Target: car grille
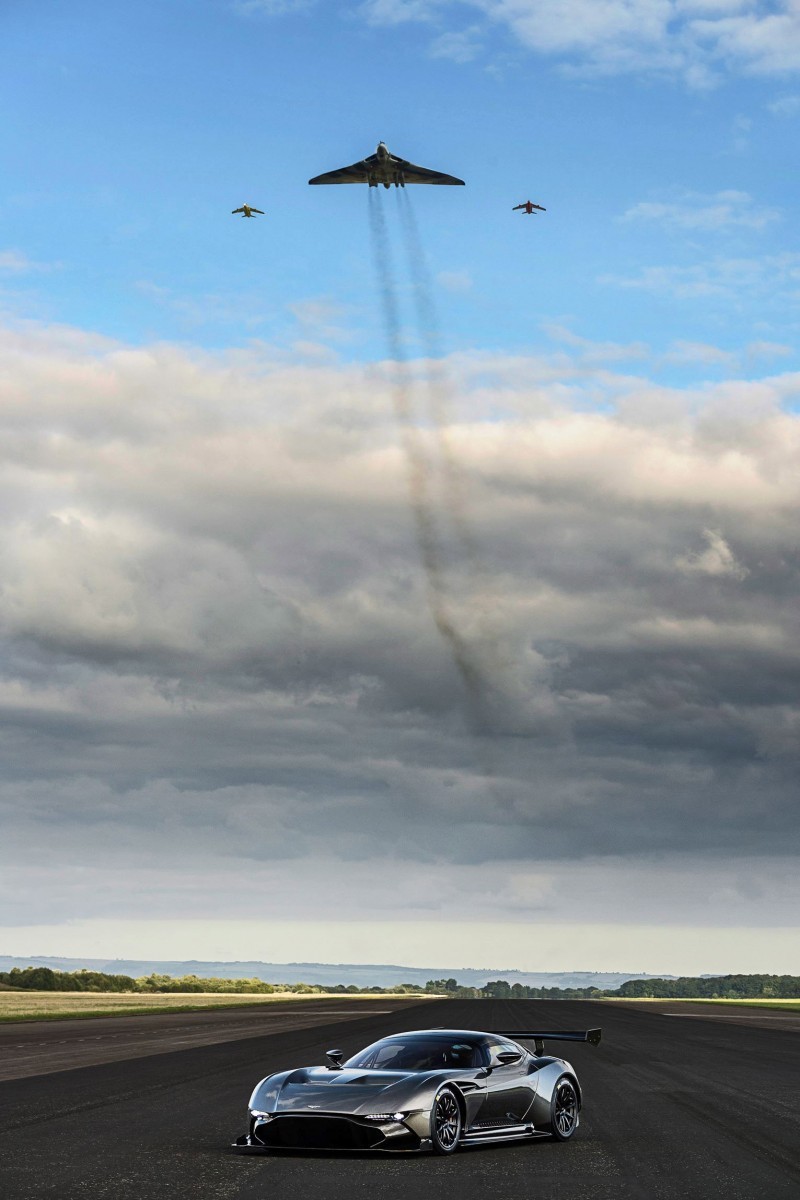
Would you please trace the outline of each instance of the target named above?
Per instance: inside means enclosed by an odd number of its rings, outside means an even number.
[[[355,1150],[365,1150],[378,1148],[385,1144],[386,1140],[380,1128],[370,1127],[346,1117],[292,1115],[279,1115],[269,1122],[255,1127],[254,1135],[263,1145],[275,1148],[299,1148]]]

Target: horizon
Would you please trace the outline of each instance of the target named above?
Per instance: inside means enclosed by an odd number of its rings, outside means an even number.
[[[399,954],[391,960],[356,956],[334,962],[320,956],[273,955],[270,959],[254,958],[250,953],[231,958],[228,954],[194,954],[161,952],[148,954],[143,948],[140,929],[133,929],[129,953],[104,953],[101,941],[89,952],[82,952],[59,931],[62,949],[35,956],[18,946],[19,931],[5,938],[0,946],[0,957],[32,958],[36,957],[166,962],[254,962],[287,966],[297,963],[309,965],[443,971],[506,971],[524,974],[626,974],[628,968],[611,965],[588,968],[564,967],[558,957],[531,959],[528,965],[488,967],[479,962],[462,961],[458,967],[430,967],[411,961],[413,954]],[[663,950],[664,957],[673,960],[665,965],[651,945],[652,928],[647,926],[637,929],[638,938],[649,947],[640,975],[690,976],[740,974],[796,974],[796,935],[791,926],[764,938],[761,953],[747,969],[736,962],[739,930],[716,930],[718,945],[710,953],[707,946],[707,930],[686,928],[681,931],[684,941],[694,939],[691,951],[683,950],[681,959],[674,957],[674,950]],[[321,948],[329,942],[330,935],[324,922],[306,923],[306,937]],[[105,925],[110,944],[126,934],[126,922],[93,921],[90,927],[95,938],[98,924]],[[361,944],[367,947],[375,943],[383,928],[373,927],[362,933]],[[583,925],[580,930],[587,945],[595,942],[599,934],[595,927]],[[558,930],[552,937],[553,955],[561,955],[560,943],[570,937]],[[186,921],[176,924],[174,948],[186,937]],[[672,947],[678,938],[676,929],[668,927],[664,930],[664,943]],[[227,927],[215,936],[228,945],[234,929]],[[296,935],[291,928],[284,935],[287,948],[296,943]],[[241,940],[253,938],[252,927],[246,927]],[[415,928],[406,933],[413,942],[419,936]],[[493,932],[494,941],[501,931],[495,926]],[[270,936],[275,940],[274,925]]]
[[[16,965],[26,963],[33,967],[57,963],[66,964],[85,963],[89,966],[62,965],[51,969],[68,973],[84,970],[114,973],[113,968],[125,975],[135,968],[182,968],[195,967],[215,970],[236,967],[243,968],[278,969],[280,975],[271,981],[258,973],[254,977],[277,985],[303,983],[321,986],[346,983],[346,979],[321,981],[313,978],[290,980],[282,978],[280,973],[289,968],[310,968],[312,976],[326,970],[348,973],[374,970],[379,974],[390,975],[405,971],[422,976],[427,973],[434,980],[464,976],[491,976],[494,981],[503,982],[505,977],[520,976],[530,979],[563,981],[577,977],[609,978],[612,982],[601,986],[619,986],[622,982],[651,979],[706,978],[723,978],[745,974],[740,972],[706,972],[689,975],[666,972],[630,972],[615,970],[522,970],[511,967],[422,966],[392,963],[338,963],[291,961],[282,963],[259,960],[220,960],[132,958],[111,958],[86,956],[30,955],[13,956],[0,954],[0,963],[5,963],[1,970],[25,969]],[[542,982],[528,986],[549,986],[557,989],[599,985],[568,983],[548,984]],[[402,985],[402,980],[385,980],[380,985],[361,983],[362,987],[379,986],[383,988]],[[233,982],[247,977],[241,974],[223,975],[212,978],[230,978]],[[780,976],[780,972],[759,972],[750,974]],[[462,986],[480,986],[478,979],[473,979]],[[419,981],[408,980],[409,985],[423,987]],[[183,973],[190,978],[195,972]]]

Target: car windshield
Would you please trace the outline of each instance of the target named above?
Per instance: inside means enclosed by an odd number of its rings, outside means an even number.
[[[443,1068],[469,1069],[483,1066],[483,1056],[480,1044],[439,1036],[421,1037],[405,1038],[400,1037],[385,1039],[368,1047],[347,1061],[346,1066],[352,1068],[415,1071],[433,1070]]]

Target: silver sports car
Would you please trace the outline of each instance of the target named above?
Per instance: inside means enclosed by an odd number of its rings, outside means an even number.
[[[451,1154],[461,1146],[548,1136],[564,1142],[572,1137],[578,1127],[582,1096],[575,1070],[568,1061],[544,1055],[544,1042],[554,1040],[600,1043],[601,1029],[565,1032],[538,1031],[484,1032],[434,1029],[389,1035],[344,1062],[341,1050],[327,1051],[329,1066],[301,1068],[269,1075],[258,1083],[249,1101],[249,1130],[233,1146],[245,1154],[283,1148],[412,1151],[429,1149],[439,1154]],[[522,1042],[534,1042],[534,1054],[522,1046]]]

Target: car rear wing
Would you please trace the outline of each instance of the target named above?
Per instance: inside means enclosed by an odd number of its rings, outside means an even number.
[[[498,1036],[507,1037],[517,1041],[534,1041],[536,1054],[541,1055],[544,1051],[544,1042],[553,1040],[587,1042],[594,1046],[599,1045],[601,1038],[601,1028],[594,1028],[589,1030],[577,1031],[520,1031],[516,1030],[494,1031]]]

